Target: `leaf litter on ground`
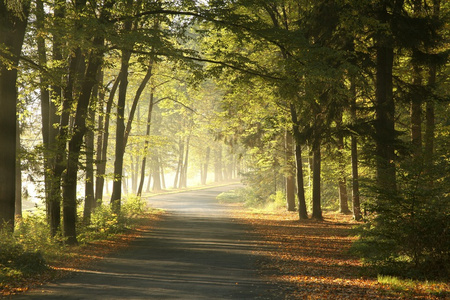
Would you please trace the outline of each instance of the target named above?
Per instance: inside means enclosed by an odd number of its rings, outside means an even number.
[[[250,225],[260,238],[260,246],[258,254],[263,257],[260,264],[261,273],[271,281],[276,283],[283,291],[278,292],[279,295],[283,294],[284,299],[446,299],[450,295],[449,283],[431,283],[415,281],[413,285],[406,289],[398,289],[389,284],[380,283],[377,278],[364,274],[361,261],[349,252],[352,242],[357,238],[351,234],[351,228],[357,224],[351,216],[335,213],[324,213],[324,221],[317,221],[312,219],[299,221],[296,213],[283,212],[269,213],[236,210],[235,218]]]

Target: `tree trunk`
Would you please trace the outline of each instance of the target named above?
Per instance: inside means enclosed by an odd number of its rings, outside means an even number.
[[[104,43],[104,37],[100,35],[93,37],[93,47],[90,51],[87,66],[81,86],[80,93],[78,97],[73,129],[73,134],[69,142],[69,148],[66,172],[64,178],[63,199],[64,235],[67,239],[67,244],[77,244],[76,229],[77,205],[76,193],[77,189],[77,177],[80,152],[83,139],[87,129],[86,124],[86,120],[88,116],[88,109],[91,98],[92,90],[97,82],[97,75],[100,69],[103,59],[103,53],[101,49]],[[113,2],[107,1],[102,10],[99,20],[103,23],[109,21],[109,15]],[[80,76],[82,76],[78,73],[74,73]]]
[[[55,102],[65,104],[65,99],[63,98],[62,77],[60,77],[61,82],[55,82],[51,87],[52,93],[49,108],[49,123],[44,126],[49,129],[48,144],[48,163],[49,167],[47,172],[48,182],[48,189],[46,194],[47,214],[51,235],[55,236],[60,227],[61,221],[61,204],[62,200],[61,191],[61,175],[64,169],[64,162],[66,158],[66,148],[65,143],[66,139],[67,125],[61,126],[66,119],[68,125],[68,114],[67,107],[64,105],[60,116]],[[52,49],[53,55],[53,61],[63,62],[62,43],[60,35],[53,35],[53,45]],[[65,12],[64,5],[56,5],[53,18],[55,22],[62,21],[65,17]],[[58,124],[57,128],[53,125]]]
[[[300,220],[308,219],[308,215],[307,211],[305,195],[304,189],[303,166],[302,160],[301,141],[301,136],[298,121],[297,113],[296,109],[292,103],[290,106],[291,120],[293,124],[293,131],[295,146],[295,150],[297,185],[297,193],[299,204],[298,203],[299,215]]]
[[[166,188],[165,177],[164,166],[160,158],[160,169],[161,181],[162,189],[165,190]]]
[[[5,1],[0,1],[0,45],[4,45],[8,49],[8,53],[1,53],[2,57],[0,61],[0,147],[0,225],[1,228],[5,223],[8,229],[13,230],[14,224],[16,188],[15,184],[16,174],[16,119],[17,89],[16,85],[18,72],[17,68],[22,47],[26,28],[29,10],[29,2],[23,3],[22,11],[20,15],[15,12],[8,9]],[[8,61],[12,67],[8,66]]]
[[[432,168],[433,162],[434,149],[435,129],[435,104],[433,98],[427,100],[426,107],[426,119],[425,136],[424,157],[425,163],[428,169]],[[436,83],[436,66],[431,66],[429,73],[429,85],[433,90]]]
[[[206,185],[207,181],[207,177],[209,161],[210,157],[211,148],[208,146],[205,153],[205,160],[203,164],[202,163],[201,176],[201,183],[202,185]]]
[[[100,128],[97,139],[97,158],[96,162],[97,170],[96,174],[95,193],[95,200],[96,205],[102,202],[103,198],[103,192],[105,185],[105,174],[106,170],[107,154],[109,138],[109,127],[111,115],[111,112],[115,95],[120,82],[121,76],[119,72],[119,75],[116,79],[111,89],[109,97],[106,106],[106,110],[104,120],[104,125],[101,118],[103,114],[100,111],[99,116],[99,126]],[[107,193],[109,192],[107,182],[106,187]],[[103,107],[101,103],[99,107]]]
[[[117,108],[116,129],[116,144],[115,151],[114,174],[113,189],[111,199],[111,205],[114,212],[119,214],[121,207],[122,185],[123,162],[125,150],[124,138],[125,134],[125,126],[124,121],[126,98],[128,83],[128,77],[129,61],[132,53],[128,50],[124,50],[122,52],[121,77],[119,89]]]
[[[141,168],[141,173],[139,187],[137,193],[138,196],[141,196],[144,183],[145,177],[146,162],[148,154],[149,142],[151,126],[152,113],[153,109],[154,101],[154,89],[153,86],[150,95],[149,105],[147,118],[146,139],[144,145],[144,151]],[[149,180],[150,182],[150,177]]]
[[[184,160],[180,174],[180,182],[179,187],[182,188],[186,188],[187,186],[187,179],[188,163],[189,153],[190,139],[190,135],[189,135],[186,140],[186,142]]]
[[[435,105],[433,97],[428,97],[426,104],[426,121],[425,134],[424,159],[427,169],[431,169],[433,164],[434,147],[435,131]],[[435,88],[436,82],[436,77],[437,69],[436,65],[431,65],[429,71],[429,75],[428,84],[433,93]],[[433,18],[436,22],[439,18],[440,14],[440,0],[433,0]]]
[[[358,162],[357,138],[354,133],[351,137],[351,152],[352,174],[352,194],[353,212],[353,216],[355,220],[359,221],[362,217],[361,212],[359,190],[359,185]],[[353,83],[352,86],[352,93],[353,97],[351,105],[351,119],[354,126],[357,120],[356,109],[356,93]]]
[[[320,139],[314,142],[313,149],[313,188],[312,207],[313,205],[312,214],[312,218],[319,220],[323,219],[322,215],[321,204],[321,154]]]
[[[291,133],[286,129],[285,136],[285,161],[287,169],[287,173],[285,175],[286,192],[287,208],[288,211],[295,211],[295,188],[294,167],[292,164],[294,156],[293,149],[293,138]]]
[[[418,158],[422,156],[422,104],[421,93],[417,92],[416,89],[420,89],[421,84],[422,86],[421,68],[417,66],[414,66],[413,88],[412,93],[413,93],[410,106],[411,130],[411,134],[412,152],[415,157]]]
[[[184,142],[182,138],[180,136],[179,141],[179,158],[178,162],[175,176],[174,181],[174,189],[178,188],[179,178],[180,177],[181,177],[183,163],[184,157]]]
[[[85,136],[86,158],[85,183],[85,194],[83,216],[83,220],[86,224],[90,224],[91,214],[95,206],[94,183],[94,139],[95,137],[92,125],[87,128],[87,131]],[[95,124],[95,109],[91,103],[88,112],[88,119],[90,123]],[[92,95],[98,95],[99,87],[96,83]]]
[[[376,50],[376,115],[375,124],[376,140],[376,149],[377,157],[376,161],[377,177],[377,183],[379,190],[384,191],[395,192],[396,188],[396,175],[394,147],[395,141],[395,131],[394,127],[395,121],[395,106],[393,96],[393,85],[392,76],[394,53],[392,44],[388,37],[383,36],[377,41]],[[380,21],[387,24],[389,15],[385,6],[380,12]]]
[[[22,218],[22,181],[21,164],[21,160],[20,155],[16,155],[16,159],[15,186],[16,184],[15,191],[15,218]],[[20,123],[18,118],[16,118],[16,154],[20,154],[21,145],[20,134]]]
[[[215,182],[219,182],[223,180],[222,167],[222,147],[220,146],[217,147],[219,148],[215,150],[215,173],[214,180]]]
[[[345,170],[346,164],[344,157],[344,137],[342,131],[342,112],[340,112],[338,117],[336,121],[336,126],[338,131],[337,136],[337,145],[339,153],[338,152],[339,175],[338,190],[339,188],[339,195],[340,213],[345,214],[349,214],[350,212],[348,205],[348,199],[346,174]]]
[[[153,175],[152,173],[153,181],[153,191],[160,191],[161,189],[161,179],[160,168],[159,157],[157,153],[155,153],[152,160],[153,164]]]
[[[49,211],[49,205],[48,201],[51,188],[51,177],[52,175],[50,171],[52,169],[51,160],[52,160],[50,146],[50,135],[51,127],[50,118],[50,104],[51,106],[49,87],[41,72],[39,80],[40,84],[41,117],[42,127],[43,149],[44,187],[45,202],[46,206],[47,216]],[[41,66],[47,66],[47,54],[44,37],[41,35],[36,36],[37,44],[37,48],[39,64]],[[44,21],[46,17],[42,0],[36,0],[36,30],[44,30]]]
[[[63,202],[64,230],[64,234],[69,244],[77,244],[76,233],[77,200],[76,198],[77,178],[79,157],[83,138],[87,130],[86,124],[86,120],[88,116],[88,109],[90,102],[92,90],[97,81],[97,75],[102,62],[102,53],[95,49],[90,52],[87,68],[85,74],[85,78],[81,87],[81,92],[78,98],[74,124],[73,134],[69,142],[69,151],[68,155],[66,173],[64,177]],[[96,37],[93,44],[98,47],[102,46],[105,40],[101,37]]]

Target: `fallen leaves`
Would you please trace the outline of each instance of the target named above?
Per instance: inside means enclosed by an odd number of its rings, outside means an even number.
[[[449,285],[443,284],[428,285],[415,284],[411,290],[403,291],[394,290],[389,285],[381,284],[374,278],[361,275],[362,268],[360,260],[349,253],[350,246],[355,238],[350,235],[351,228],[355,223],[350,216],[331,213],[324,215],[324,222],[312,220],[299,221],[296,214],[285,212],[270,214],[256,213],[237,211],[234,217],[239,219],[243,222],[251,224],[253,229],[261,238],[259,255],[263,256],[260,266],[262,274],[278,285],[284,291],[284,299],[443,299],[447,294],[438,291],[449,291]]]

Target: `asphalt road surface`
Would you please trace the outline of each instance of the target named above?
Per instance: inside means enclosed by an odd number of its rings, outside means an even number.
[[[12,297],[12,299],[103,299],[229,299],[280,299],[275,294],[276,287],[259,277],[255,267],[258,258],[254,251],[257,247],[261,247],[246,226],[233,221],[229,213],[230,207],[217,203],[216,196],[222,192],[237,187],[233,185],[175,194],[168,194],[149,198],[148,202],[152,207],[165,209],[167,213],[154,227],[132,243],[126,250],[106,258],[97,264],[70,277],[51,283],[29,292]]]

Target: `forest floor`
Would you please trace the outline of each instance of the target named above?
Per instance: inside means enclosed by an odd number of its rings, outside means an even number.
[[[257,265],[263,282],[271,283],[263,299],[450,299],[450,287],[448,283],[434,283],[406,281],[383,283],[373,276],[365,275],[360,261],[349,253],[350,247],[355,238],[351,234],[351,229],[356,223],[347,215],[325,213],[323,222],[311,220],[299,221],[296,213],[281,212],[273,213],[252,211],[239,204],[217,204],[211,200],[198,202],[194,192],[183,202],[175,195],[164,195],[148,199],[158,207],[164,205],[169,214],[150,215],[140,227],[112,239],[70,249],[72,259],[58,262],[52,266],[53,272],[36,277],[15,286],[1,290],[0,298],[38,286],[46,282],[72,274],[106,274],[96,271],[85,273],[87,269],[96,268],[97,264],[114,259],[124,260],[123,256],[115,257],[118,252],[126,254],[136,241],[148,239],[145,255],[147,267],[140,276],[147,291],[150,281],[167,282],[171,289],[179,283],[184,291],[189,282],[184,279],[178,280],[179,273],[189,271],[188,278],[202,278],[202,281],[191,281],[192,284],[200,286],[199,291],[204,291],[206,281],[211,292],[208,297],[217,293],[217,288],[223,288],[228,282],[230,263],[225,259],[236,259],[238,253],[245,251],[258,259]],[[171,269],[179,258],[187,256],[189,260],[175,270],[175,278],[172,272],[162,279],[168,268],[166,262],[160,269],[157,261],[170,262]],[[163,260],[159,257],[150,257],[151,253],[163,249],[162,254],[167,254],[169,247],[182,247]],[[248,237],[244,237],[240,227],[228,224],[227,217],[214,221],[216,213],[229,215],[232,223],[244,225]],[[217,273],[218,269],[220,276],[211,286],[210,272]],[[194,265],[205,267],[209,270],[189,270]],[[157,246],[166,239],[168,233],[170,233],[170,243]],[[243,282],[243,285],[256,286],[261,282]],[[73,288],[78,286],[69,281],[64,285]],[[103,288],[98,291],[99,300],[104,296]],[[164,227],[168,220],[177,227]],[[242,267],[244,261],[239,253],[240,260],[236,263]],[[184,229],[188,230],[192,236],[185,236]],[[30,297],[25,299],[41,299],[38,291],[37,298]],[[243,298],[229,297],[225,299],[245,299]],[[242,278],[250,278],[246,272]],[[160,299],[175,299],[175,293],[172,298],[157,298]],[[196,193],[207,195],[208,191]],[[62,288],[62,283],[54,288]],[[135,291],[143,292],[142,287]],[[118,275],[119,270],[111,273]],[[171,215],[169,211],[178,212]],[[192,232],[196,228],[201,231]],[[196,253],[201,255],[199,260]],[[225,256],[218,259],[218,255]]]
[[[260,265],[262,274],[270,278],[271,282],[276,282],[285,289],[285,299],[450,299],[450,287],[449,283],[410,281],[412,280],[393,280],[387,283],[380,283],[376,277],[362,274],[367,273],[363,268],[360,260],[350,254],[349,250],[352,243],[356,238],[351,233],[351,229],[356,225],[351,216],[334,213],[325,213],[323,222],[312,220],[299,221],[296,213],[283,212],[273,213],[252,212],[247,210],[235,210],[235,216],[242,222],[249,223],[261,238],[261,244],[274,246],[265,249],[274,249],[261,251],[260,255],[264,257]]]

